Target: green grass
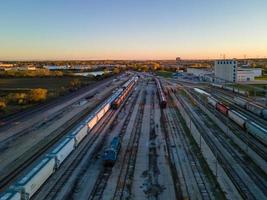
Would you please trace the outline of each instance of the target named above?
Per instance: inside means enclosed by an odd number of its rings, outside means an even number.
[[[173,73],[168,71],[162,71],[164,70],[156,72],[157,75],[160,76],[167,78],[171,78]]]

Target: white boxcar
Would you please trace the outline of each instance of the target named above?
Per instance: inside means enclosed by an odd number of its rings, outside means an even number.
[[[87,130],[88,128],[86,124],[84,123],[83,123],[77,127],[69,136],[74,137],[75,139],[75,147],[79,146],[78,145],[83,139],[87,134]]]
[[[97,124],[98,120],[97,121],[97,116],[95,116],[91,118],[87,125],[88,127],[88,131],[89,131]]]
[[[49,155],[54,156],[56,161],[56,168],[58,168],[67,157],[74,149],[75,145],[75,139],[73,138],[67,137],[69,138],[66,138],[59,144],[58,145]]]
[[[262,107],[250,102],[251,103],[246,104],[246,106],[247,110],[248,110],[256,114],[256,115],[261,116],[261,115],[263,108]]]
[[[52,158],[47,157],[42,160],[27,174],[20,180],[17,182],[16,186],[21,189],[22,200],[23,199],[27,199],[31,198],[34,194],[44,183],[49,177],[53,174],[55,166],[55,160]]]
[[[245,128],[245,124],[247,120],[248,119],[239,113],[233,110],[229,110],[228,113],[229,118],[231,119],[236,123],[243,128]]]
[[[110,103],[107,103],[104,108],[104,112],[106,113],[110,108]]]
[[[215,87],[222,88],[223,86],[219,84],[212,83],[211,85]]]
[[[245,108],[247,103],[248,103],[248,101],[242,98],[238,97],[234,97],[234,99],[233,99],[236,104]]]
[[[208,97],[208,103],[212,105],[214,107],[216,107],[217,101],[216,99],[212,97]]]
[[[210,96],[210,94],[201,89],[197,88],[194,88],[194,91],[202,95],[209,96]]]
[[[19,192],[15,191],[8,191],[6,192],[2,195],[0,196],[0,200],[21,200],[21,194]]]

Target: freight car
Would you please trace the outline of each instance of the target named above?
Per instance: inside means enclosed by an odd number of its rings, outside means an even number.
[[[220,112],[222,113],[228,117],[237,124],[245,130],[246,130],[252,135],[257,138],[262,142],[266,144],[267,144],[267,130],[262,127],[256,123],[251,121],[247,118],[238,112],[228,108],[227,106],[222,103],[221,104],[218,100],[211,96],[209,96],[206,98],[208,99],[208,103],[212,105],[214,107]],[[243,102],[238,99],[235,99],[235,102],[240,104],[243,103]],[[205,97],[206,96],[208,95],[206,95],[202,93]]]
[[[111,142],[109,147],[104,151],[103,156],[104,166],[110,166],[112,167],[115,163],[117,159],[118,154],[120,149],[121,144],[120,142],[120,138],[118,137],[114,137]]]
[[[202,90],[198,88],[194,88],[194,91],[202,95],[207,96],[211,96],[211,95],[203,90]]]
[[[74,149],[75,147],[75,138],[73,137],[67,137],[54,149],[52,151],[48,156],[54,159],[55,159],[55,164],[56,162],[55,168],[58,168]]]
[[[248,131],[248,132],[252,134],[256,137],[261,141],[266,144],[267,144],[267,130],[263,128],[254,122],[249,121],[246,123],[246,127]]]
[[[123,90],[117,98],[112,102],[111,106],[113,109],[117,109],[127,97],[132,90],[133,90],[134,86],[138,79],[138,77],[133,77],[123,85]]]
[[[257,115],[264,118],[265,119],[267,119],[267,109],[263,107],[252,102],[250,102],[245,99],[238,97],[234,97],[234,103],[240,106]]]
[[[18,192],[14,190],[10,190],[8,191],[2,195],[0,196],[0,200],[21,200],[21,194]]]
[[[220,102],[219,101],[216,105],[216,109],[222,113],[227,116],[228,114],[229,108],[227,106]]]
[[[223,89],[234,92],[235,93],[241,94],[245,96],[248,96],[249,95],[248,91],[241,90],[230,86],[224,85],[219,84],[211,83],[211,86]]]
[[[110,97],[101,104],[83,121],[66,136],[62,140],[56,147],[52,149],[50,153],[48,154],[34,167],[22,178],[13,185],[1,196],[1,200],[3,199],[20,199],[24,200],[26,199],[30,199],[34,194],[46,181],[60,166],[71,153],[83,139],[88,133],[110,109],[112,102],[116,100],[123,91],[122,87],[113,93]],[[132,79],[136,82],[137,78]]]
[[[47,157],[46,156],[43,160],[32,169],[21,179],[16,183],[15,187],[20,190],[21,194],[21,198],[27,200],[25,199],[30,199],[34,194],[46,181],[53,173],[55,169],[55,159]]]
[[[244,108],[246,108],[247,101],[245,99],[238,97],[234,97],[233,99],[235,104],[236,104]]]
[[[86,123],[84,123],[80,124],[75,130],[74,128],[74,131],[69,134],[70,137],[74,137],[75,141],[75,146],[76,148],[83,139],[84,139],[88,132],[86,131],[88,130],[87,125]]]
[[[216,107],[216,105],[218,102],[216,99],[210,96],[206,99],[208,99],[208,103],[210,104],[214,107]]]
[[[233,110],[229,110],[228,113],[228,117],[241,127],[245,129],[245,125],[248,120],[248,119],[239,113]]]
[[[165,96],[160,80],[159,81],[156,77],[155,79],[158,91],[160,102],[161,109],[162,107],[163,109],[166,108],[167,104],[166,96]]]

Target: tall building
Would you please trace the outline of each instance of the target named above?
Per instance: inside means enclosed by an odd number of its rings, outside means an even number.
[[[219,60],[215,61],[215,77],[225,81],[234,82],[238,81],[237,80],[237,61],[233,59],[234,60]]]

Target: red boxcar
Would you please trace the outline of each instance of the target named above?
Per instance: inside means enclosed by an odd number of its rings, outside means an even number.
[[[228,112],[229,108],[225,105],[222,103],[217,103],[216,105],[216,109],[222,113],[226,115],[228,115]]]

